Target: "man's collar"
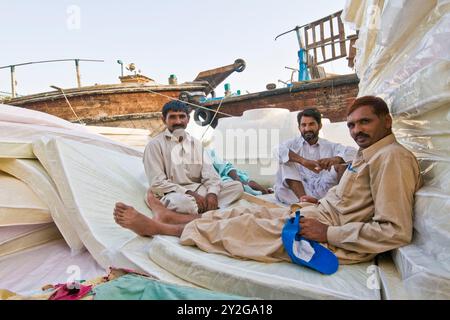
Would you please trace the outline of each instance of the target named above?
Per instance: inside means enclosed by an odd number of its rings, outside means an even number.
[[[370,146],[370,147],[360,150],[362,156],[367,163],[373,155],[382,148],[397,141],[394,135],[392,133],[378,141]]]
[[[173,136],[171,132],[170,132],[168,128],[167,127],[164,131],[164,136],[172,138],[171,137]]]
[[[302,144],[306,144],[305,143],[311,146],[311,147],[316,146],[320,146],[321,142],[323,142],[323,139],[319,137],[316,143],[312,145],[311,145],[303,138],[304,137],[300,135],[300,140]]]

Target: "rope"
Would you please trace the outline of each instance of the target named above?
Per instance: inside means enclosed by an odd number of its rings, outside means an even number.
[[[84,125],[84,124],[80,119],[73,108],[72,107],[68,99],[65,94],[63,89],[60,89],[60,90],[64,97],[66,101],[73,113],[76,117],[78,122],[82,125]]]
[[[208,125],[208,126],[205,130],[202,136],[201,137],[202,143],[203,141],[204,136],[208,130],[211,126],[211,125],[215,119],[218,113],[220,108],[221,108],[222,102],[224,101],[225,97],[225,95],[221,100],[217,109],[216,110],[216,111],[212,119]]]
[[[184,101],[179,99],[168,96],[152,90],[145,88],[144,90],[148,91],[149,92],[154,93],[167,98],[171,100],[180,101],[186,104],[202,109],[210,111],[212,111],[212,110],[206,107],[189,102]],[[216,112],[216,113],[230,117],[233,117],[233,115],[222,112]],[[224,98],[223,97],[221,102],[222,102]]]
[[[202,143],[206,133],[215,119],[218,113],[219,114],[224,115],[229,117],[233,117],[234,116],[223,112],[219,111],[222,105],[222,103],[225,99],[225,95],[220,101],[219,105],[216,110],[212,119],[205,130],[201,137]],[[145,89],[146,91],[160,95],[165,97],[171,100],[180,101],[186,104],[202,109],[209,111],[213,111],[211,109],[204,107],[203,106],[188,102],[162,94],[158,92],[149,89]]]

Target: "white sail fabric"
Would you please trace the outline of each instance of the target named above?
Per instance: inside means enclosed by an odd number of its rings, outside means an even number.
[[[0,226],[28,225],[33,224],[39,224],[52,222],[50,211],[47,205],[31,190],[29,186],[22,181],[10,175],[0,171]]]
[[[30,295],[40,293],[43,286],[50,284],[54,285],[60,283],[72,282],[76,280],[87,280],[107,275],[107,270],[99,266],[89,253],[86,251],[74,254],[62,239],[60,239],[32,248],[9,255],[0,258],[0,288],[4,288],[21,295]]]
[[[45,203],[47,209],[51,215],[51,218],[58,227],[70,248],[75,252],[83,250],[84,246],[80,238],[73,227],[72,222],[65,213],[66,209],[62,201],[54,183],[40,163],[36,160],[28,159],[0,159],[0,170],[8,173],[26,184],[37,196],[41,202]]]
[[[149,257],[160,266],[181,278],[202,287],[222,292],[255,298],[274,299],[380,299],[380,289],[366,285],[371,275],[368,268],[372,263],[362,263],[355,265],[340,266],[338,271],[330,276],[323,275],[317,272],[295,264],[286,262],[274,263],[263,263],[254,261],[234,259],[223,255],[213,254],[204,252],[194,247],[180,245],[177,238],[165,236],[156,236],[149,247]]]
[[[47,224],[36,225],[32,225],[10,226],[0,227],[0,257],[5,256],[36,246],[61,238],[61,235],[58,229],[54,223],[45,223]]]

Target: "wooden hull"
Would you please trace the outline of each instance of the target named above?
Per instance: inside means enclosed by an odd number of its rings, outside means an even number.
[[[284,108],[293,111],[299,111],[311,107],[316,107],[323,115],[323,117],[329,118],[331,122],[344,121],[346,118],[346,110],[352,103],[357,96],[359,80],[355,74],[351,74],[324,79],[308,81],[299,83],[289,88],[282,88],[244,95],[227,97],[223,100],[221,107],[219,111],[235,116],[240,116],[246,110],[262,108]],[[220,103],[220,100],[204,102],[203,106],[211,109],[216,110]],[[217,114],[218,119],[224,115]]]
[[[72,111],[61,92],[55,91],[26,96],[9,100],[8,104],[48,113],[75,123],[79,119],[86,123],[92,124],[106,122],[117,122],[113,117],[122,116],[126,117],[135,114],[144,114],[157,112],[161,112],[163,105],[172,98],[178,98],[181,92],[185,91],[192,92],[204,91],[205,86],[201,83],[187,83],[189,84],[171,85],[118,84],[116,85],[103,85],[64,90],[64,92],[74,111]]]
[[[153,112],[151,113],[143,113],[123,115],[107,117],[100,119],[85,119],[84,123],[89,126],[116,127],[124,128],[141,129],[145,129],[149,130],[149,135],[153,137],[165,129],[165,125],[162,120],[162,112]]]

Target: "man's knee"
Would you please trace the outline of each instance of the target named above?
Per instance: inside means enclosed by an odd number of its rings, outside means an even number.
[[[168,194],[161,199],[162,204],[167,208],[174,211],[179,213],[194,214],[198,214],[198,208],[197,204],[195,200],[192,196],[187,195],[173,192]]]
[[[238,181],[232,181],[225,183],[222,187],[223,190],[235,195],[239,198],[241,197],[244,191],[242,183]]]
[[[224,204],[228,205],[241,198],[241,197],[244,192],[244,190],[241,182],[237,181],[229,181],[227,182],[222,182],[221,190],[218,196],[220,204]]]
[[[300,202],[298,198],[292,190],[288,189],[284,189],[283,191],[277,190],[275,190],[275,198],[279,201],[284,204],[285,204],[289,205]]]

